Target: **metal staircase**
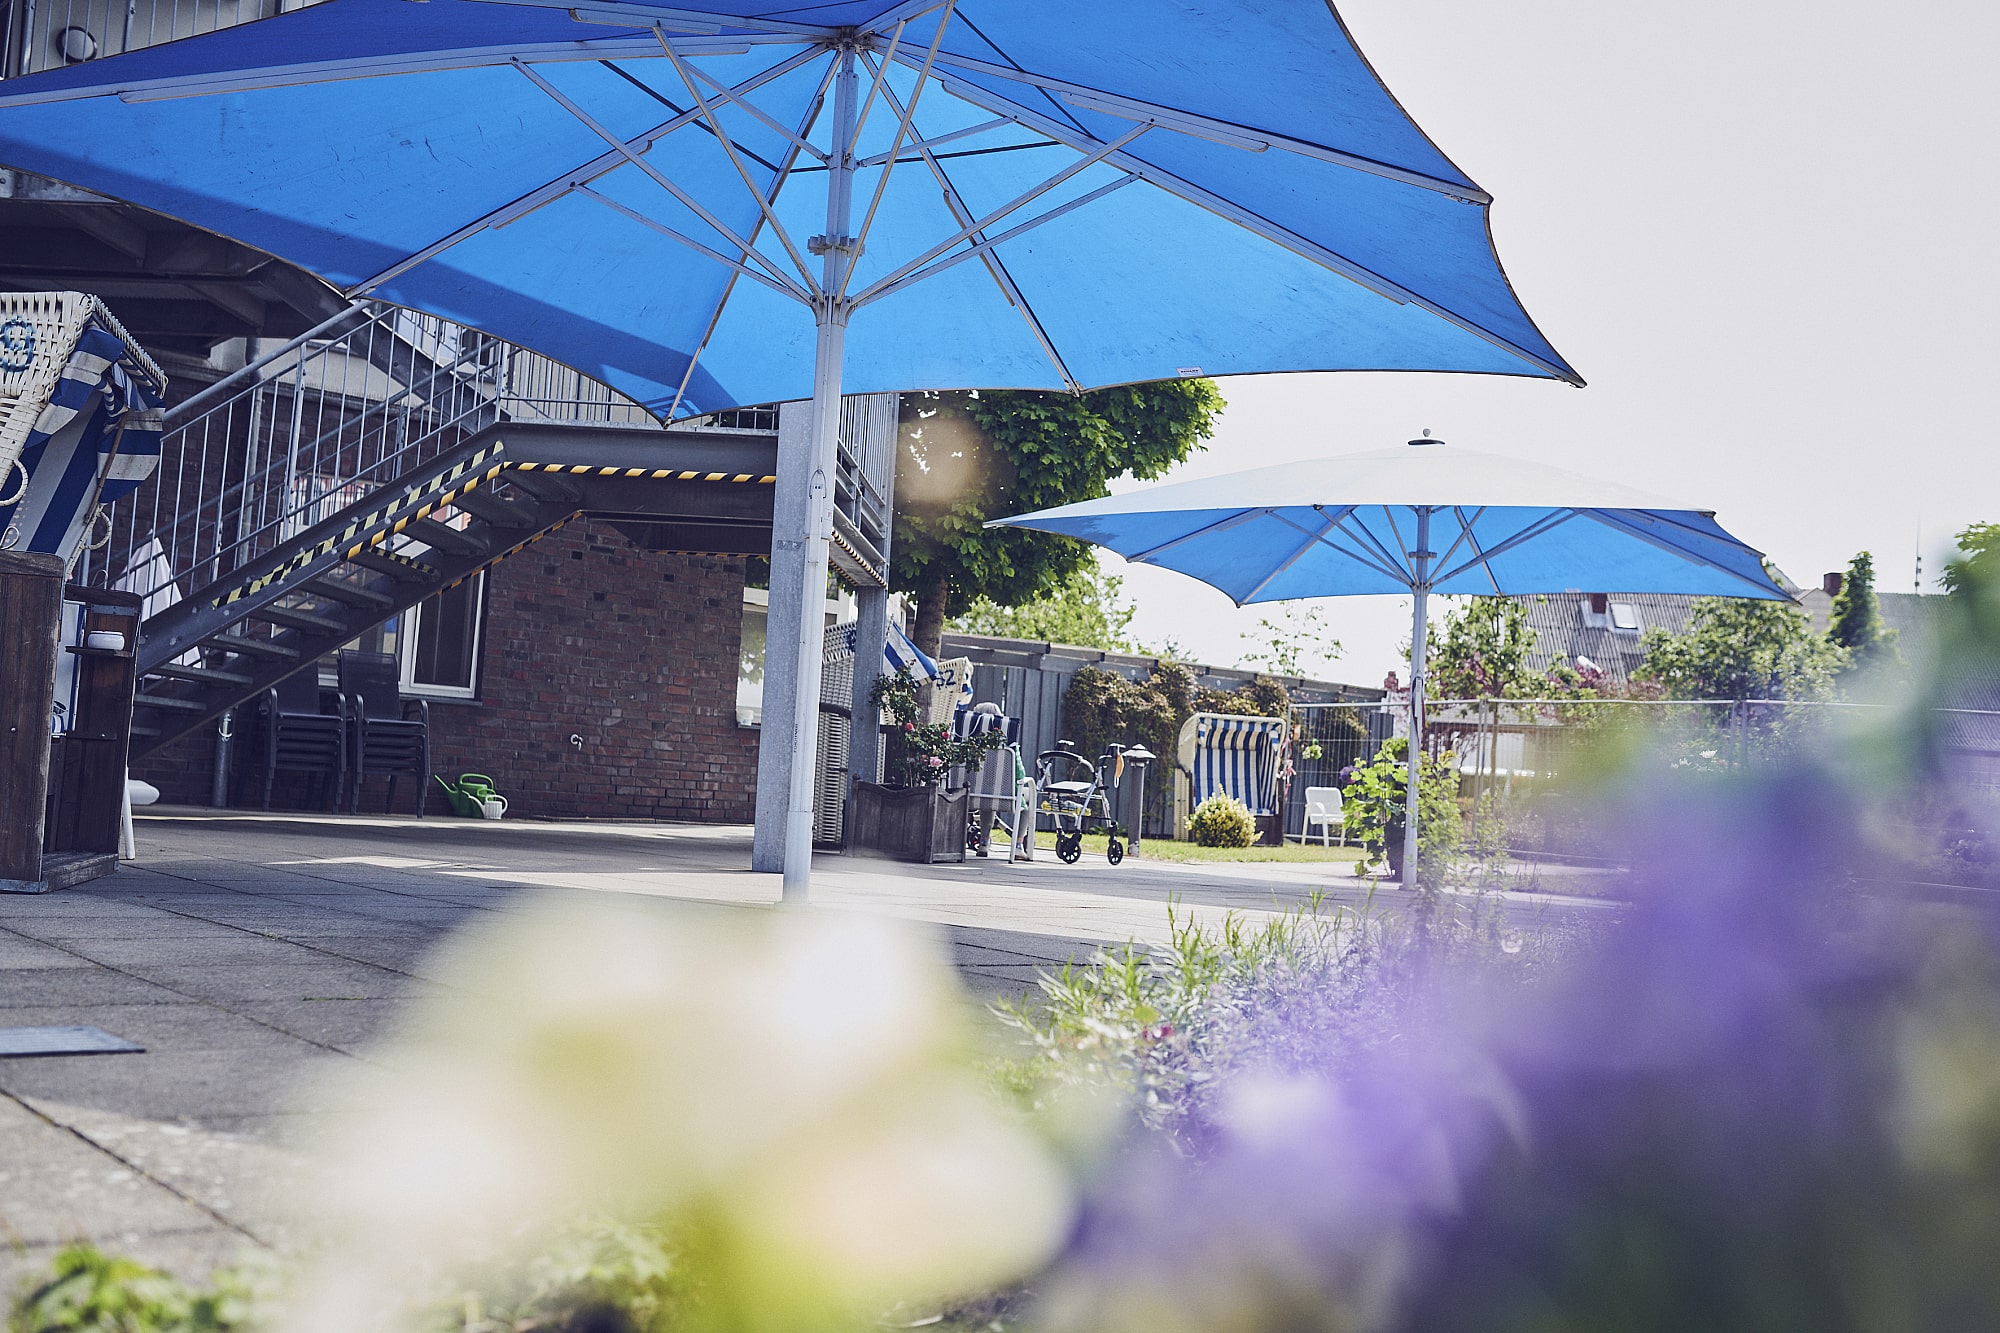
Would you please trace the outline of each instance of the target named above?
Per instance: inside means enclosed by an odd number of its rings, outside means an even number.
[[[651,549],[740,554],[768,553],[776,431],[714,422],[670,430],[607,387],[546,358],[441,320],[389,307],[363,306],[248,363],[219,384],[172,410],[155,481],[112,511],[78,578],[144,596],[132,746],[135,758],[183,736],[398,614],[509,556],[582,513],[604,516]]]
[[[578,515],[581,492],[559,475],[509,470],[498,438],[485,437],[430,462],[318,523],[268,555],[250,562],[144,621],[136,654],[142,685],[134,700],[133,752],[140,755],[188,733],[395,615],[524,547]]]

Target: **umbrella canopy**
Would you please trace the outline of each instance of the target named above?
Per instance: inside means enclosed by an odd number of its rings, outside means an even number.
[[[1130,560],[1177,570],[1215,586],[1240,605],[1297,598],[1410,592],[1489,595],[1590,591],[1676,593],[1782,599],[1788,595],[1765,574],[1760,554],[1724,531],[1706,510],[1539,464],[1419,440],[1394,449],[1317,459],[1161,486],[995,521],[1075,537],[1113,550]]]
[[[1722,529],[1707,511],[1566,471],[1419,438],[1405,447],[1304,461],[1195,481],[1161,485],[994,522],[1058,533],[1106,547],[1133,561],[1178,570],[1221,589],[1239,605],[1296,598],[1412,592],[1412,721],[1404,853],[1406,880],[1416,868],[1416,790],[1422,735],[1428,597],[1431,593],[1489,595],[1577,592],[1677,593],[1789,601],[1765,569],[1761,555]]]
[[[768,790],[788,791],[782,847],[787,895],[802,896],[808,873],[825,582],[841,393],[972,386],[1068,389],[1195,375],[1360,368],[1465,371],[1581,381],[1531,323],[1501,271],[1486,225],[1489,197],[1435,147],[1381,85],[1326,0],[691,0],[683,5],[610,0],[328,0],[278,17],[0,85],[0,162],[139,204],[260,248],[321,275],[338,288],[430,311],[540,351],[615,386],[666,419],[812,395],[810,436],[780,459],[772,569],[771,660],[792,662],[789,718],[767,718],[760,751],[759,828]]]
[[[280,17],[0,84],[0,162],[134,202],[268,251],[340,287],[450,317],[568,362],[669,417],[806,397],[814,392],[813,305],[823,286],[814,236],[862,237],[848,274],[848,393],[946,387],[1085,387],[1179,376],[1317,369],[1426,369],[1576,378],[1519,306],[1487,235],[1487,196],[1432,144],[1378,81],[1325,0],[1097,0],[1086,6],[1031,0],[635,3],[331,0]],[[842,71],[858,77],[850,223],[828,225]]]

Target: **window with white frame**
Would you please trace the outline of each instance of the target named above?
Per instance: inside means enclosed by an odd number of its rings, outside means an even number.
[[[406,622],[399,636],[403,691],[416,695],[451,698],[472,698],[477,696],[479,656],[483,637],[485,572],[481,572],[437,593],[402,614]]]

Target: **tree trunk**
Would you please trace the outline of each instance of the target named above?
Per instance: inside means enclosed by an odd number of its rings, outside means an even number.
[[[915,645],[934,660],[940,658],[942,636],[947,607],[949,584],[947,579],[939,577],[932,588],[918,603],[913,638]],[[918,689],[918,703],[921,715],[928,717],[932,702],[932,686],[926,681]]]
[[[913,639],[918,648],[935,659],[941,655],[941,641],[946,615],[949,585],[947,580],[940,577],[933,587],[918,603]]]

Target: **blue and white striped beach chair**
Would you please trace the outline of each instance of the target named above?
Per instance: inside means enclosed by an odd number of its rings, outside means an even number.
[[[1196,713],[1183,724],[1179,737],[1175,789],[1176,837],[1185,837],[1188,817],[1201,802],[1220,792],[1243,803],[1255,817],[1275,814],[1276,790],[1285,724],[1283,719],[1257,716]]]

